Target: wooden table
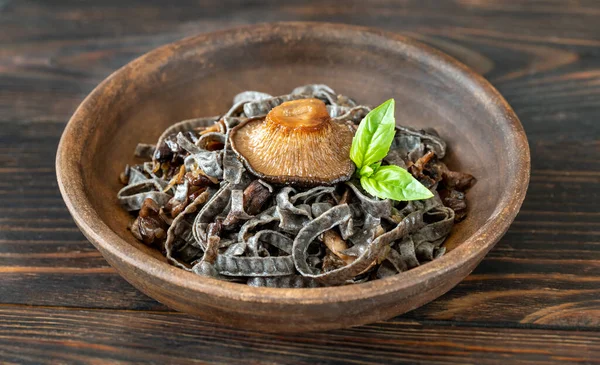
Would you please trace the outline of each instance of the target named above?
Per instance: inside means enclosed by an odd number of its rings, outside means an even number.
[[[244,363],[341,363],[364,364],[391,363],[591,363],[600,361],[600,149],[600,1],[539,1],[517,0],[498,2],[480,0],[432,1],[374,1],[367,7],[364,1],[338,3],[326,0],[309,3],[298,1],[177,1],[177,5],[145,0],[105,0],[86,5],[76,1],[0,0],[0,363],[77,363],[134,362],[163,364],[185,362]],[[65,123],[86,94],[113,70],[152,48],[190,35],[253,22],[280,20],[304,20],[341,22],[379,27],[410,35],[450,53],[483,74],[504,94],[524,123],[532,152],[532,174],[529,192],[521,212],[505,237],[469,277],[447,294],[432,303],[393,320],[352,329],[313,334],[273,335],[227,329],[172,311],[137,291],[117,275],[74,225],[57,189],[54,167],[55,150]]]

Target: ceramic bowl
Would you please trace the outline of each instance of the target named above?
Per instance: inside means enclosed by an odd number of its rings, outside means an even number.
[[[60,190],[75,221],[85,235],[124,278],[142,292],[172,308],[229,326],[266,331],[298,331],[321,330],[353,326],[390,318],[418,307],[445,293],[469,274],[506,231],[521,207],[529,180],[529,152],[527,140],[519,120],[502,96],[483,78],[449,56],[403,36],[374,29],[335,24],[311,23],[276,23],[250,26],[195,36],[157,49],[131,62],[108,77],[83,101],[67,125],[58,148],[56,167]],[[127,163],[136,163],[132,153],[137,142],[153,143],[167,126],[183,119],[225,113],[235,94],[245,90],[257,90],[275,95],[287,93],[297,86],[312,83],[324,83],[364,104],[376,105],[392,97],[396,99],[396,118],[398,123],[415,127],[434,128],[448,142],[449,150],[446,159],[451,168],[476,175],[478,182],[468,193],[469,211],[466,219],[455,226],[446,243],[448,251],[443,257],[393,277],[355,285],[310,289],[257,288],[199,276],[169,265],[159,253],[136,241],[126,227],[133,218],[117,204],[118,176]]]

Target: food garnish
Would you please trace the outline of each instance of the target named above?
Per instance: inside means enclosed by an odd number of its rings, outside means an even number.
[[[394,139],[396,123],[394,116],[395,103],[394,99],[390,99],[368,113],[360,123],[352,142],[350,156],[356,166],[362,187],[372,195],[384,199],[392,199],[398,201],[404,201],[428,199],[434,196],[432,192],[411,175],[408,171],[397,165],[381,165],[382,161],[387,155]]]

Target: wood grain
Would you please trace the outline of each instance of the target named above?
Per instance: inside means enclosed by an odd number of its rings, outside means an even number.
[[[446,51],[482,73],[498,88],[519,115],[529,137],[532,159],[532,174],[529,192],[521,212],[508,233],[468,279],[437,301],[401,317],[402,321],[423,321],[429,325],[467,323],[472,334],[491,326],[542,326],[551,338],[555,328],[599,331],[600,214],[597,207],[600,200],[600,25],[597,21],[600,5],[595,1],[410,1],[346,2],[342,8],[333,1],[299,2],[179,1],[175,7],[158,2],[124,0],[94,2],[10,0],[0,2],[0,220],[0,302],[21,305],[52,305],[109,309],[167,310],[135,290],[94,254],[95,250],[75,228],[60,198],[54,176],[54,154],[63,125],[86,94],[112,71],[150,49],[195,33],[262,21],[289,20],[331,21],[379,27],[413,36]],[[395,324],[377,324],[370,332],[395,339]],[[38,315],[13,306],[10,311],[19,311],[19,322],[34,321]],[[10,360],[31,363],[57,349],[48,344],[29,360]],[[64,361],[88,361],[105,353],[93,351]],[[550,342],[556,351],[567,347],[571,332],[560,332],[564,342]],[[273,360],[257,354],[256,359],[273,362],[304,361],[301,355]],[[217,351],[205,350],[215,362],[226,362]],[[442,363],[434,354],[421,354],[419,359]],[[245,343],[235,350],[239,356],[251,351]],[[541,334],[526,332],[531,341],[545,339]],[[70,313],[69,309],[59,308],[50,310],[58,316]],[[513,359],[526,360],[527,356],[513,353]],[[176,346],[183,340],[173,337],[169,343]],[[66,268],[63,272],[49,272],[50,268]],[[560,359],[547,358],[543,361],[561,363]],[[444,351],[444,346],[437,343],[435,351]],[[0,359],[9,359],[5,350]],[[205,343],[218,343],[213,337]],[[97,342],[92,333],[88,341]],[[590,359],[583,351],[579,357]],[[8,348],[6,340],[0,348]]]
[[[174,363],[203,363],[270,364],[289,363],[290,358],[299,364],[331,363],[364,364],[413,364],[425,358],[435,364],[496,364],[516,361],[520,364],[570,363],[583,363],[600,355],[600,334],[593,332],[573,332],[519,328],[503,328],[457,327],[440,324],[425,324],[414,321],[402,320],[322,333],[287,335],[271,335],[247,331],[237,331],[216,327],[212,324],[177,313],[40,308],[30,309],[0,305],[0,358],[4,357],[8,362],[21,363],[25,362],[42,364],[58,362],[72,362],[91,363],[99,357],[105,362]],[[28,346],[30,350],[22,352],[22,346]]]

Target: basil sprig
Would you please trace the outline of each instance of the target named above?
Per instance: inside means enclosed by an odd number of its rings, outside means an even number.
[[[406,170],[396,165],[389,165],[381,166],[381,161],[388,153],[395,134],[395,119],[394,115],[395,103],[394,99],[390,99],[385,102],[367,114],[361,122],[353,139],[350,151],[350,157],[357,167],[356,171],[362,186],[368,193],[379,198],[400,201],[420,200],[430,198],[434,195]]]

